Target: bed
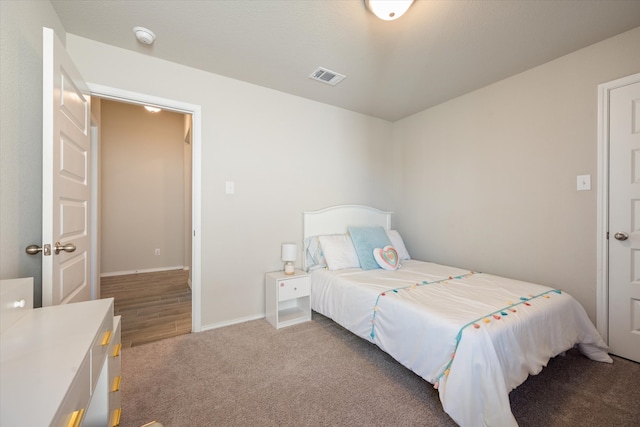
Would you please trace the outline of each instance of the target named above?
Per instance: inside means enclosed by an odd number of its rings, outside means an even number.
[[[595,361],[612,363],[605,344],[580,304],[563,290],[474,271],[411,259],[398,232],[391,229],[391,213],[365,206],[347,205],[303,213],[304,256],[303,266],[311,275],[311,305],[313,310],[331,319],[353,333],[374,344],[437,388],[444,409],[460,426],[518,426],[510,410],[509,392],[525,381],[528,376],[538,374],[550,359],[577,345],[584,355]],[[373,248],[374,265],[367,254]]]

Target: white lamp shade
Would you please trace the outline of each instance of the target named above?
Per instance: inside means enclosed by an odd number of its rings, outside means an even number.
[[[294,243],[283,243],[282,246],[282,260],[286,262],[291,261],[292,262],[296,260],[297,252],[297,245]]]

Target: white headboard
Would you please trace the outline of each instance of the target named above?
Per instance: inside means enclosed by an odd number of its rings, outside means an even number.
[[[389,230],[391,226],[391,218],[392,212],[387,212],[371,207],[360,205],[339,205],[315,211],[303,211],[303,265],[306,270],[306,248],[304,244],[306,238],[313,236],[337,234],[347,234],[349,226],[382,226],[385,230]]]

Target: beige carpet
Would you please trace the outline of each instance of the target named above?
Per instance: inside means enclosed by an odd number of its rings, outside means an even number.
[[[400,365],[373,345],[351,334],[323,316],[314,313],[311,322],[276,330],[263,319],[199,333],[181,336],[124,350],[122,356],[122,426],[138,426],[157,419],[167,427],[176,426],[456,426],[443,411],[437,393],[430,384]],[[640,426],[640,364],[617,358],[612,365],[593,362],[571,349],[566,356],[553,359],[540,375],[532,377],[510,394],[512,409],[520,426],[617,426]]]

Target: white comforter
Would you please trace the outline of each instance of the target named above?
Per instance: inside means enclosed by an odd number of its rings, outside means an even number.
[[[312,273],[311,308],[332,319],[355,334],[374,343],[401,363],[437,387],[444,410],[461,426],[518,426],[511,412],[508,394],[531,374],[538,374],[551,358],[578,344],[581,351],[591,359],[611,363],[606,346],[581,305],[566,293],[535,284],[429,263],[411,260],[403,262],[402,268],[396,271],[350,269],[337,271],[317,270]]]

